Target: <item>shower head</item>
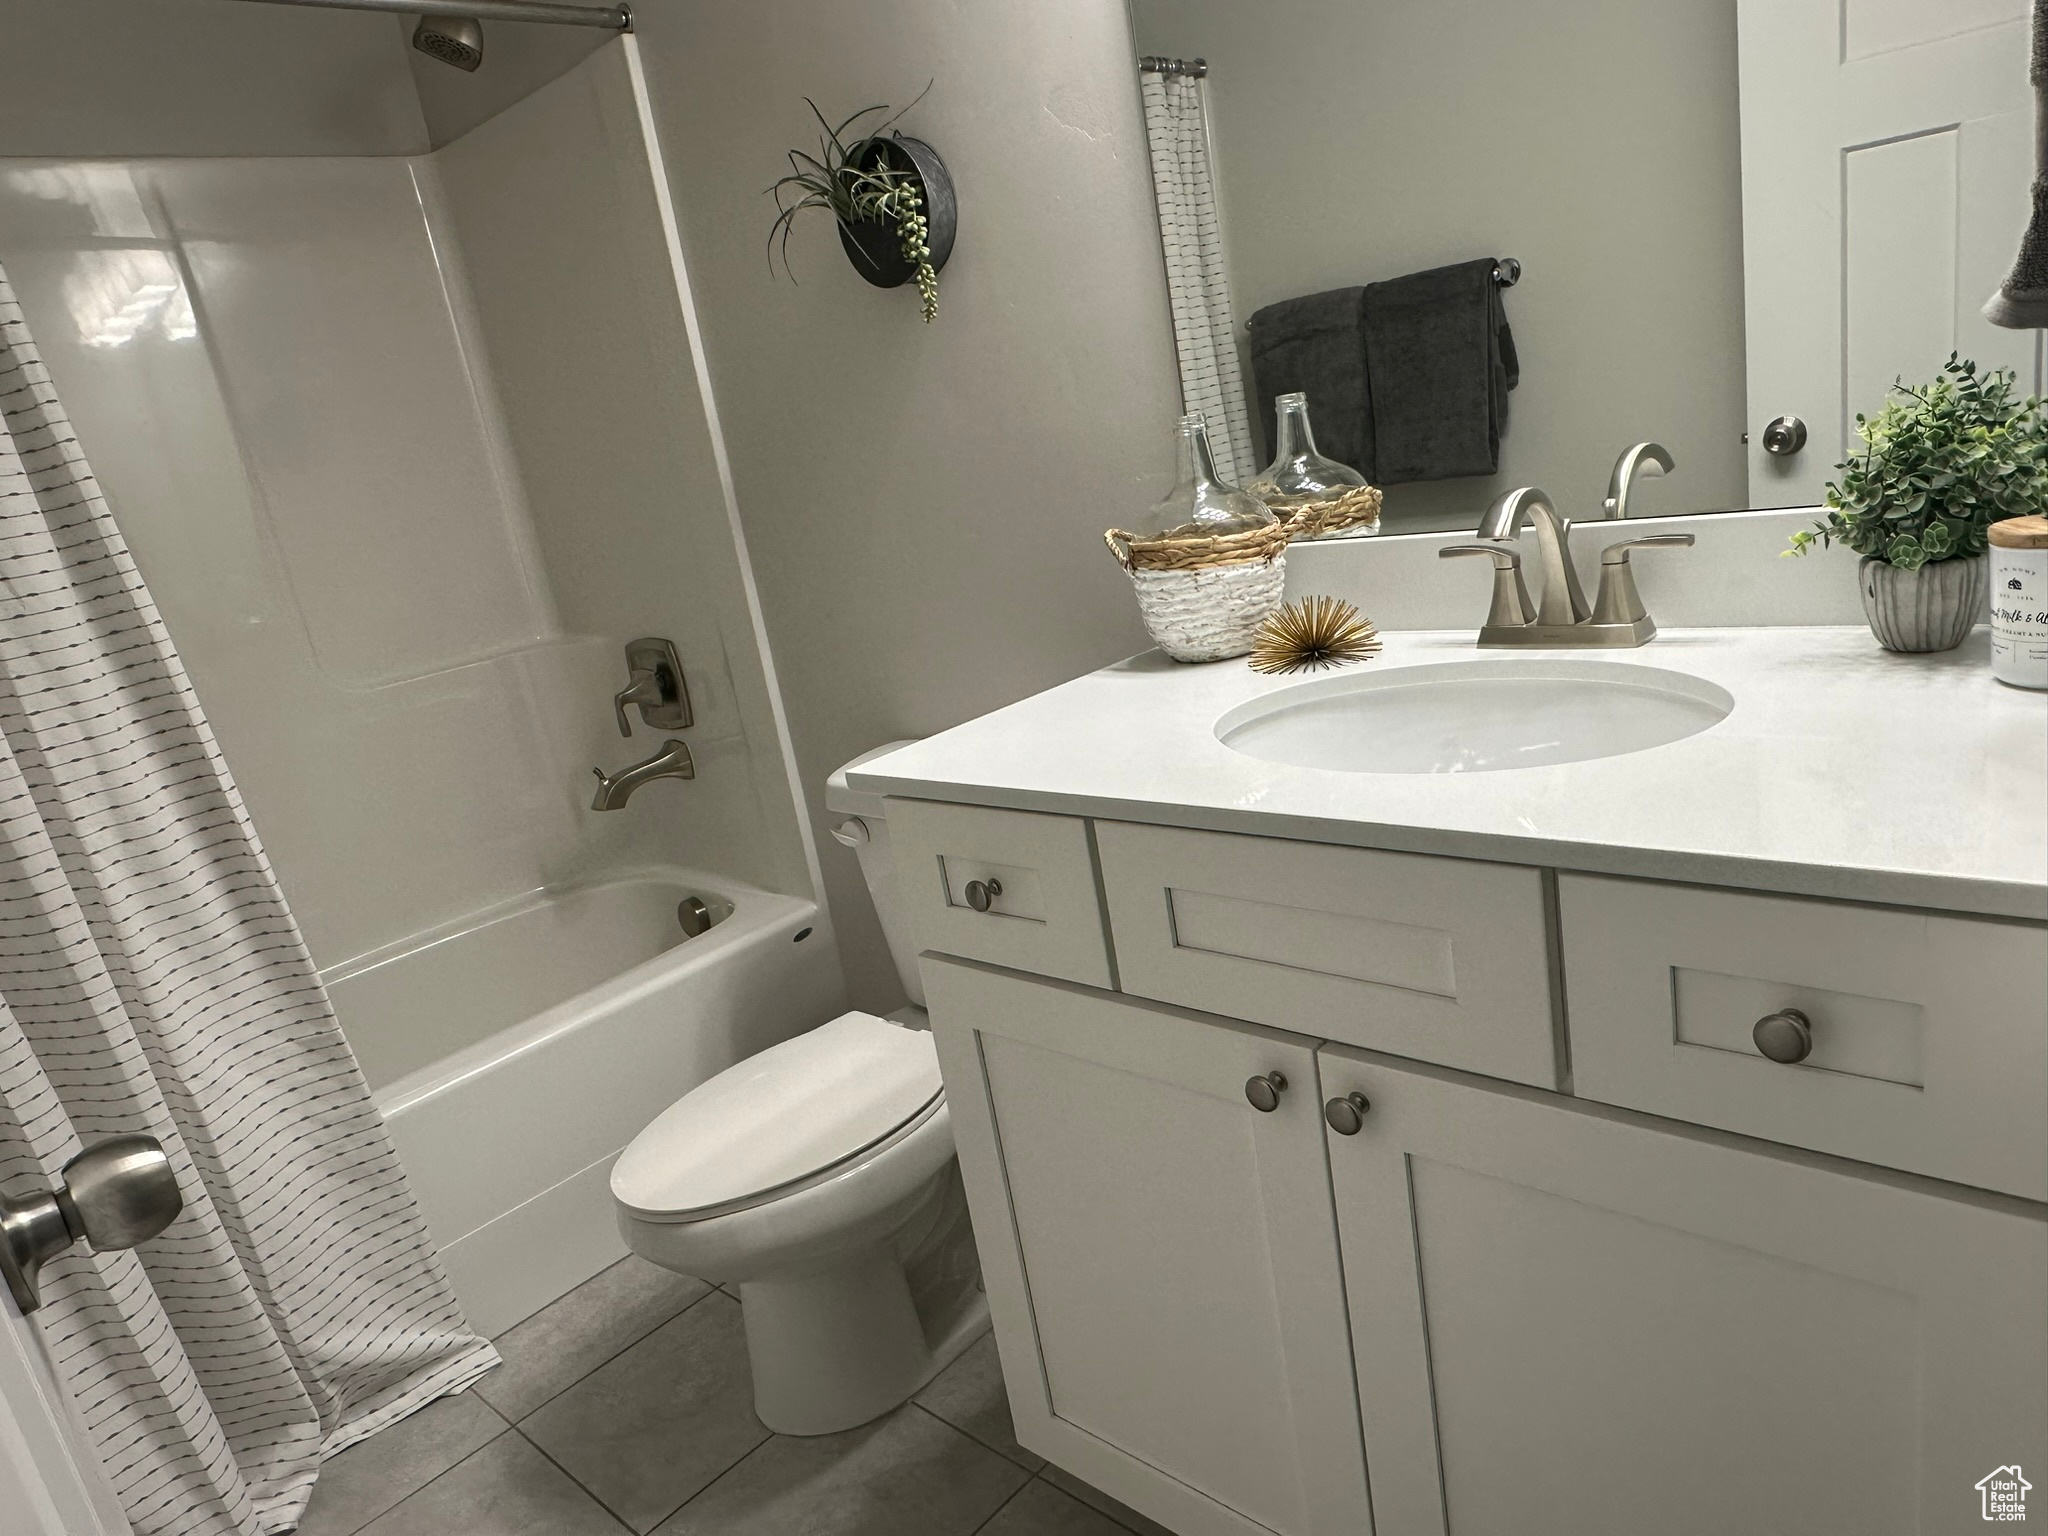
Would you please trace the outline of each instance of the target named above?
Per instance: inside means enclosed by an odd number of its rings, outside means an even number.
[[[462,70],[475,72],[483,60],[483,39],[481,23],[472,17],[422,16],[412,37],[413,46],[418,50]]]

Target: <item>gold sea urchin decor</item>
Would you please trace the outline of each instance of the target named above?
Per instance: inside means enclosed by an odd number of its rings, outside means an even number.
[[[1259,628],[1248,661],[1252,669],[1265,675],[1332,667],[1365,659],[1382,647],[1375,626],[1351,603],[1331,597],[1311,596],[1282,606]]]

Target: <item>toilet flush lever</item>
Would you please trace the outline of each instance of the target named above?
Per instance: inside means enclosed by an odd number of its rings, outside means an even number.
[[[656,636],[629,641],[625,650],[630,679],[628,686],[615,695],[615,716],[621,735],[629,738],[633,734],[627,711],[629,706],[637,707],[644,723],[660,731],[688,729],[693,723],[693,713],[678,653],[672,642]]]

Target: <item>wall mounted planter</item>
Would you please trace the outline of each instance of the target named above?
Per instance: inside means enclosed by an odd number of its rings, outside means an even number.
[[[914,172],[919,183],[928,225],[929,263],[935,272],[944,269],[953,247],[957,224],[957,203],[951,178],[939,154],[922,140],[898,134],[886,138],[870,138],[855,148],[856,163],[865,169],[879,169],[885,161],[893,170]],[[912,281],[917,265],[903,257],[901,238],[893,222],[863,221],[854,225],[839,224],[840,239],[855,270],[869,283],[890,289]]]

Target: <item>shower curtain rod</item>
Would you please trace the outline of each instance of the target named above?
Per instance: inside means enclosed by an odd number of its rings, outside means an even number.
[[[465,17],[483,21],[517,21],[603,28],[623,32],[633,31],[631,10],[625,3],[601,7],[544,3],[534,0],[241,0],[245,3],[277,4],[398,13],[420,16]]]

